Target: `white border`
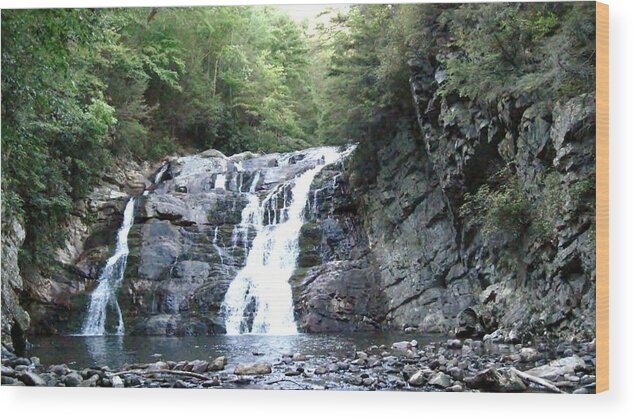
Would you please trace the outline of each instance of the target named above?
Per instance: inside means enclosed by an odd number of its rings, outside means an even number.
[[[612,418],[629,417],[634,410],[633,329],[631,322],[634,318],[632,260],[634,229],[632,186],[634,182],[634,127],[632,123],[633,75],[631,47],[634,43],[633,4],[632,0],[605,0],[610,6],[610,172],[610,258],[610,354],[611,376],[609,392],[592,396],[563,396],[536,394],[445,394],[386,392],[381,393],[226,390],[133,390],[29,388],[0,387],[0,413],[1,417],[55,418],[60,417],[95,418],[130,417],[158,419],[233,418],[291,417],[296,419],[313,418],[422,418],[437,415],[441,417],[492,418]],[[304,0],[284,1],[242,1],[238,2],[194,0],[180,2],[173,0],[94,0],[72,1],[0,0],[0,8],[59,7],[211,5],[226,4],[312,4],[329,2]],[[366,3],[385,3],[370,0]]]

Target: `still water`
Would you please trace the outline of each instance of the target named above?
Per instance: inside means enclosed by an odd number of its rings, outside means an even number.
[[[301,334],[290,336],[243,335],[235,336],[222,335],[187,337],[108,336],[55,336],[35,337],[30,339],[33,346],[30,351],[30,355],[39,357],[44,365],[64,363],[73,368],[81,368],[93,366],[108,366],[112,368],[119,368],[125,364],[153,362],[159,360],[209,360],[222,355],[227,356],[229,364],[244,362],[273,362],[286,354],[301,353],[305,355],[322,356],[353,357],[356,350],[363,350],[372,345],[390,345],[395,341],[416,339],[421,344],[447,339],[442,335],[405,335],[398,333],[351,333],[349,334]]]

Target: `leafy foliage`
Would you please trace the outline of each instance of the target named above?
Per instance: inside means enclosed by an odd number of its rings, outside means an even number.
[[[27,228],[26,253],[34,262],[42,263],[64,239],[61,227],[72,210],[75,201],[84,198],[114,156],[141,159],[157,159],[174,152],[214,147],[226,153],[242,151],[277,151],[306,147],[315,142],[316,106],[314,93],[306,82],[310,61],[308,44],[303,30],[288,17],[272,8],[250,7],[213,7],[209,8],[7,10],[2,12],[2,219],[22,215]]]

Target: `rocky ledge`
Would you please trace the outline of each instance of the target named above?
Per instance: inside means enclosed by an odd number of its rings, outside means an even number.
[[[490,336],[484,340],[454,339],[420,346],[416,340],[396,342],[391,345],[372,346],[349,357],[314,356],[297,353],[282,355],[272,363],[256,362],[261,353],[253,353],[254,363],[235,363],[223,356],[208,360],[178,361],[160,360],[153,363],[125,365],[117,370],[102,366],[73,370],[64,364],[43,366],[37,357],[27,358],[19,357],[2,347],[2,385],[22,386],[139,388],[218,388],[380,390],[470,392],[549,392],[583,394],[595,392],[595,343],[561,343],[555,346],[545,343],[527,346],[511,344],[494,343]]]

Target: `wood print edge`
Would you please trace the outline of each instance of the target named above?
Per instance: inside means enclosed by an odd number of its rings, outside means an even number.
[[[609,386],[609,5],[596,2],[596,168],[597,172],[596,179],[596,315],[596,388],[597,393],[608,390]]]

